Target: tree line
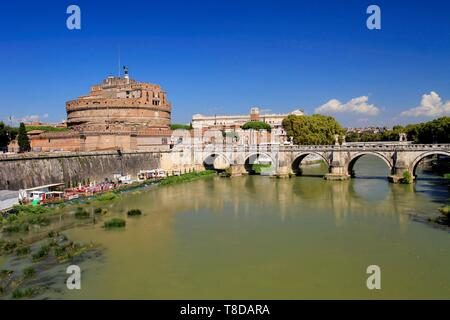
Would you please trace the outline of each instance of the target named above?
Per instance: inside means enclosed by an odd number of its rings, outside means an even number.
[[[347,133],[346,137],[346,141],[351,142],[389,141],[398,141],[401,133],[406,133],[408,141],[413,141],[417,143],[423,143],[427,144],[434,143],[450,143],[450,117],[442,117],[437,119],[426,122],[414,124],[409,124],[405,126],[397,125],[390,129],[384,129],[377,133],[371,133],[365,132],[359,133],[355,132]]]
[[[431,121],[404,126],[396,125],[391,129],[383,128],[378,133],[364,132],[360,133],[356,132],[347,132],[333,117],[316,114],[311,116],[301,116],[291,115],[284,119],[282,123],[288,137],[292,137],[294,144],[310,145],[329,144],[334,144],[335,140],[335,135],[344,136],[347,142],[397,141],[399,141],[400,133],[406,133],[408,141],[413,141],[417,143],[450,143],[450,117],[442,117]]]

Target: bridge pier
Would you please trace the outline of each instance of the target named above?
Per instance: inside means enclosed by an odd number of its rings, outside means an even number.
[[[247,174],[247,172],[245,168],[245,165],[241,164],[231,164],[226,170],[226,172],[231,176],[229,177],[234,177],[241,176]]]
[[[278,168],[276,173],[276,177],[281,178],[289,178],[291,176],[291,172],[290,167],[286,166],[283,166]]]
[[[405,162],[401,160],[397,160],[391,174],[388,178],[389,182],[396,183],[413,183],[415,179],[413,172],[411,172],[410,167]],[[409,172],[409,179],[405,179],[405,175],[404,177],[405,172]]]
[[[325,180],[336,181],[341,181],[350,179],[351,177],[348,173],[347,166],[342,164],[340,161],[332,161],[332,162],[329,168],[329,173],[327,173],[324,177]]]

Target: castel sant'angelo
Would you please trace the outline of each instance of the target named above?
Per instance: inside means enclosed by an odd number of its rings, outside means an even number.
[[[73,100],[66,102],[67,120],[68,131],[58,132],[45,132],[30,136],[33,150],[46,151],[58,150],[71,151],[114,150],[129,151],[133,150],[148,151],[168,149],[171,133],[170,127],[171,117],[171,105],[167,98],[166,94],[159,85],[139,82],[129,78],[128,71],[125,67],[124,77],[116,77],[110,76],[97,85],[92,86],[90,93]]]

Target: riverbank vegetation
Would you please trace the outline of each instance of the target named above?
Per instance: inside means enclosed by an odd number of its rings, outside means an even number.
[[[118,218],[113,218],[109,220],[104,222],[104,228],[107,229],[118,228],[122,228],[126,226],[126,222],[124,219]]]
[[[215,170],[204,170],[206,171],[186,173],[186,174],[181,175],[177,176],[172,176],[168,177],[160,182],[159,184],[163,186],[168,185],[176,184],[179,183],[192,181],[200,179],[204,177],[206,177],[211,176],[215,174]]]
[[[22,240],[0,240],[0,254],[6,258],[6,262],[3,265],[4,269],[0,271],[0,298],[7,297],[14,299],[32,298],[47,291],[55,282],[48,279],[48,273],[53,269],[59,268],[68,262],[73,263],[78,263],[92,254],[98,255],[100,252],[97,246],[93,244],[82,244],[76,243],[70,240],[64,235],[60,233],[52,231],[44,239],[40,240],[34,245],[30,246]],[[21,253],[19,258],[15,254],[18,250],[25,247],[29,249]]]
[[[127,214],[129,216],[138,216],[142,215],[142,214],[141,210],[137,209],[132,209],[128,211]]]
[[[36,206],[16,205],[6,214],[0,216],[0,227],[3,232],[7,233],[11,233],[24,232],[28,231],[31,226],[48,226],[50,223],[49,215],[53,212],[49,208],[40,206]]]
[[[252,164],[251,169],[252,167],[252,171],[256,174],[259,174],[267,172],[272,172],[273,170],[272,164]]]
[[[49,289],[48,278],[44,278],[44,272],[75,259],[84,259],[85,254],[89,256],[94,253],[96,257],[100,252],[99,248],[91,243],[86,245],[73,242],[56,230],[69,227],[83,223],[97,223],[97,218],[103,219],[108,214],[108,210],[103,206],[109,201],[113,201],[120,197],[119,192],[131,189],[129,184],[119,191],[110,192],[88,199],[78,199],[65,204],[42,206],[20,205],[15,206],[7,212],[0,215],[0,229],[4,235],[0,240],[0,255],[3,260],[2,264],[3,270],[0,270],[0,298],[5,297],[14,299],[33,298],[45,293]],[[192,181],[213,175],[216,171],[210,170],[199,172],[193,172],[177,176],[172,176],[158,182],[162,185],[167,185],[184,182]],[[103,222],[103,227],[107,229],[124,228],[127,220],[117,217],[113,217]],[[141,209],[131,209],[126,215],[130,217],[142,215]],[[13,235],[14,232],[23,232],[28,234],[21,236],[17,241],[18,235]],[[36,226],[38,232],[30,234],[31,226]],[[39,228],[47,225],[47,230]],[[54,219],[60,222],[51,224]],[[146,183],[139,183],[144,187]]]
[[[4,234],[23,233],[28,232],[33,227],[42,227],[49,226],[53,218],[57,218],[70,212],[70,210],[65,210],[67,205],[77,205],[76,209],[72,213],[76,219],[85,220],[92,216],[85,208],[79,205],[81,204],[88,205],[92,203],[101,203],[115,200],[119,198],[121,192],[127,191],[146,186],[150,184],[159,184],[163,186],[178,183],[192,181],[215,174],[215,170],[208,170],[204,171],[187,173],[179,176],[172,176],[160,181],[153,181],[149,180],[133,184],[123,186],[113,191],[100,194],[84,199],[78,199],[65,203],[61,203],[57,205],[53,204],[46,206],[16,205],[5,213],[0,214],[0,229]],[[104,208],[96,208],[94,211],[94,216],[103,216],[107,214],[108,210]]]
[[[399,181],[403,184],[412,184],[414,179],[413,178],[410,172],[408,171],[404,171],[402,177],[401,181]]]
[[[117,194],[113,192],[105,192],[107,193],[99,194],[99,195],[94,197],[94,200],[99,201],[110,201],[116,198],[117,198]]]

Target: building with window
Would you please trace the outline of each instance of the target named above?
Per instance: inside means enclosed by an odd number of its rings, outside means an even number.
[[[277,143],[285,143],[288,139],[282,125],[283,119],[290,115],[297,115],[301,116],[305,114],[302,110],[298,109],[288,113],[274,114],[269,114],[261,113],[259,107],[252,107],[248,115],[221,115],[207,116],[199,114],[192,115],[192,127],[196,130],[201,130],[204,132],[208,132],[212,136],[211,132],[216,131],[221,131],[224,136],[230,136],[239,137],[236,142],[242,144]],[[243,130],[241,127],[249,121],[261,121],[267,123],[272,127],[271,132],[255,132],[255,130]]]

